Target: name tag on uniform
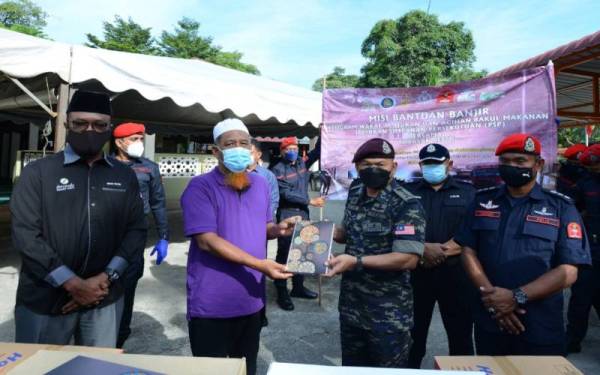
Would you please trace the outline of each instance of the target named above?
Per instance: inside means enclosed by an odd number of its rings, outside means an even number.
[[[540,216],[531,215],[527,215],[526,220],[530,222],[532,222],[559,227],[560,223],[559,219]]]
[[[461,196],[457,194],[453,194],[448,197],[450,198],[460,198]]]
[[[396,226],[395,231],[395,235],[415,235],[415,229],[414,225],[404,224],[400,224]]]
[[[475,217],[483,217],[496,218],[500,218],[501,216],[501,212],[499,211],[479,210],[475,210]]]

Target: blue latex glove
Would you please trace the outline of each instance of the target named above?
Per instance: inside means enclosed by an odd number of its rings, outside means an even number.
[[[167,257],[168,251],[168,241],[164,239],[162,239],[158,241],[150,255],[151,256],[152,256],[156,253],[157,254],[156,263],[158,265],[160,265],[165,258]]]

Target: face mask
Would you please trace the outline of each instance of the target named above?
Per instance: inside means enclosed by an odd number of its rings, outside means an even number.
[[[233,148],[222,150],[221,151],[223,155],[223,162],[226,168],[232,172],[239,173],[245,171],[248,166],[252,163],[252,159],[250,150],[242,147]]]
[[[142,142],[135,142],[131,144],[127,147],[127,151],[126,151],[129,156],[136,158],[140,158],[143,154],[144,150],[144,146]]]
[[[378,190],[385,188],[390,178],[390,172],[384,169],[375,167],[369,167],[364,169],[359,170],[359,176],[361,180],[367,187]]]
[[[499,165],[499,172],[502,179],[508,186],[518,188],[516,187],[521,187],[532,181],[535,177],[534,173],[533,168],[523,168],[506,165]]]
[[[293,162],[297,160],[298,156],[298,151],[288,151],[285,153],[285,157],[288,161]]]
[[[67,135],[66,140],[73,150],[81,157],[85,159],[93,157],[99,154],[106,142],[110,139],[111,135],[110,131],[99,133],[95,131],[85,131],[81,133],[77,133],[73,131],[69,131]]]
[[[423,178],[429,183],[433,185],[439,184],[445,180],[447,176],[446,170],[446,166],[443,164],[426,164],[422,166]]]

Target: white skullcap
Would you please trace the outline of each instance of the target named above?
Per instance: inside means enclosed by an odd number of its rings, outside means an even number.
[[[227,119],[223,120],[216,124],[213,130],[213,134],[214,142],[217,142],[217,139],[223,134],[230,131],[237,130],[242,131],[248,134],[250,133],[244,123],[240,120],[235,118],[230,118],[232,119]]]

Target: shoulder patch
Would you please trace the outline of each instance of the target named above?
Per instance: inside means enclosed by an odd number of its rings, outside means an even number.
[[[477,194],[484,193],[485,193],[498,190],[500,188],[497,186],[493,186],[495,187],[491,187],[479,189],[477,190]]]
[[[573,199],[568,196],[559,192],[552,190],[543,189],[543,191],[552,195],[560,198],[564,200],[569,203],[573,203]]]

